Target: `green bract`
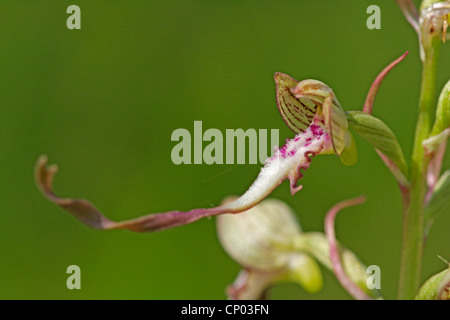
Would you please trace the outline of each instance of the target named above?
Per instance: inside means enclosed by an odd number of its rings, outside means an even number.
[[[382,298],[380,290],[376,289],[369,289],[367,285],[368,274],[366,272],[366,267],[356,255],[350,250],[339,244],[339,249],[342,260],[343,267],[347,274],[354,283],[368,295],[375,299]],[[318,232],[305,232],[298,240],[297,247],[301,250],[303,250],[311,255],[327,268],[332,270],[332,266],[329,253],[330,249],[329,244],[325,235],[325,234]]]
[[[369,114],[358,111],[353,111],[349,112],[346,112],[350,127],[357,132],[360,136],[366,140],[375,148],[395,164],[395,168],[394,173],[398,181],[406,185],[407,183],[407,165],[401,148],[395,135],[385,123],[379,119]]]

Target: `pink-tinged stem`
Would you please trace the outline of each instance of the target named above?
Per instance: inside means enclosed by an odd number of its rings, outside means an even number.
[[[332,207],[328,212],[325,219],[325,231],[330,249],[330,258],[335,276],[347,292],[353,297],[358,300],[372,300],[372,298],[365,294],[349,277],[344,270],[338,248],[335,232],[335,220],[337,215],[340,210],[345,208],[363,203],[366,198],[362,196],[357,198],[346,200],[339,203]]]
[[[363,111],[364,112],[370,114],[372,113],[375,97],[383,79],[389,72],[391,70],[400,62],[404,59],[409,52],[410,51],[406,51],[404,54],[392,62],[386,67],[380,73],[375,79],[369,91],[364,104]]]
[[[397,3],[404,15],[407,20],[411,25],[419,36],[420,36],[419,19],[419,17],[417,9],[412,0],[396,0]]]

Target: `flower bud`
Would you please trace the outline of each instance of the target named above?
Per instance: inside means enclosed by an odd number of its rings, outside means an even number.
[[[423,284],[418,293],[415,299],[418,300],[450,300],[450,268],[449,268],[431,277]]]
[[[433,51],[433,46],[442,40],[444,43],[447,37],[446,33],[450,21],[449,17],[450,13],[450,1],[440,1],[433,0],[429,1],[424,1],[421,6],[421,11],[419,19],[421,44],[421,57],[423,61],[426,55]]]

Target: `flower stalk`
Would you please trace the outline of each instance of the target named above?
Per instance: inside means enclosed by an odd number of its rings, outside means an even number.
[[[398,299],[414,299],[420,284],[424,243],[424,213],[427,191],[427,173],[430,157],[424,150],[423,143],[430,135],[434,114],[437,66],[442,38],[440,32],[444,31],[436,28],[436,16],[431,16],[427,19],[421,18],[421,45],[423,49],[423,57],[422,74],[419,103],[419,114],[416,126],[414,145],[411,161],[409,202],[404,203],[403,214],[403,224],[402,251]],[[422,13],[428,10],[424,9]]]

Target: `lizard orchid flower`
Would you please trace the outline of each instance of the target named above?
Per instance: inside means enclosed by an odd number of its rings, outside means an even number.
[[[60,198],[52,192],[52,182],[58,168],[54,165],[47,167],[47,156],[40,156],[35,169],[35,177],[38,186],[42,192],[48,199],[67,211],[84,224],[97,229],[126,229],[136,232],[152,232],[191,223],[201,218],[226,213],[239,213],[249,209],[254,206],[266,197],[287,178],[290,182],[291,193],[294,194],[302,188],[296,184],[303,175],[302,171],[306,170],[310,165],[312,157],[321,154],[335,153],[339,155],[343,154],[344,159],[351,163],[345,155],[344,149],[350,149],[355,146],[347,131],[348,124],[344,113],[332,90],[322,82],[315,80],[307,80],[299,82],[284,74],[276,73],[275,78],[277,90],[277,105],[288,126],[297,133],[293,139],[288,139],[283,147],[275,149],[272,157],[267,159],[257,178],[246,192],[240,197],[233,201],[216,207],[195,209],[186,212],[180,211],[174,211],[157,214],[151,214],[127,221],[117,222],[112,221],[99,212],[92,204],[83,199],[68,199]]]
[[[299,284],[306,291],[311,293],[318,292],[322,287],[323,282],[322,275],[318,263],[335,272],[336,276],[346,290],[359,299],[369,299],[380,298],[380,292],[376,289],[369,289],[367,285],[368,276],[365,267],[354,253],[337,243],[334,234],[334,218],[338,211],[346,205],[357,204],[358,200],[351,200],[333,207],[327,217],[326,227],[327,235],[319,232],[302,232],[293,210],[286,204],[279,200],[271,198],[263,201],[251,209],[238,215],[226,214],[218,216],[216,220],[218,237],[225,251],[243,267],[233,284],[227,288],[228,297],[235,300],[256,299],[265,298],[268,289],[279,283],[288,282]],[[232,201],[226,198],[225,202]]]
[[[287,139],[285,145],[280,148],[275,147],[272,157],[268,158],[256,179],[245,193],[233,201],[211,208],[201,208],[188,211],[172,211],[164,213],[150,214],[134,219],[120,222],[115,222],[107,218],[89,202],[83,199],[61,198],[54,194],[52,186],[57,169],[55,165],[47,166],[47,156],[42,156],[38,159],[35,169],[35,178],[40,191],[52,202],[58,205],[86,225],[99,229],[125,229],[136,232],[152,232],[187,224],[203,218],[228,213],[238,213],[248,210],[264,199],[285,180],[289,180],[292,196],[303,187],[297,183],[309,167],[313,157],[320,154],[337,154],[344,165],[353,165],[357,160],[356,144],[349,130],[349,126],[373,145],[402,184],[406,167],[401,149],[392,131],[379,119],[367,114],[371,110],[375,95],[382,80],[389,70],[404,58],[405,54],[389,65],[376,79],[368,95],[363,112],[344,112],[332,89],[322,82],[315,80],[298,81],[283,73],[275,73],[277,107],[282,117],[290,129],[297,133],[293,139]]]

